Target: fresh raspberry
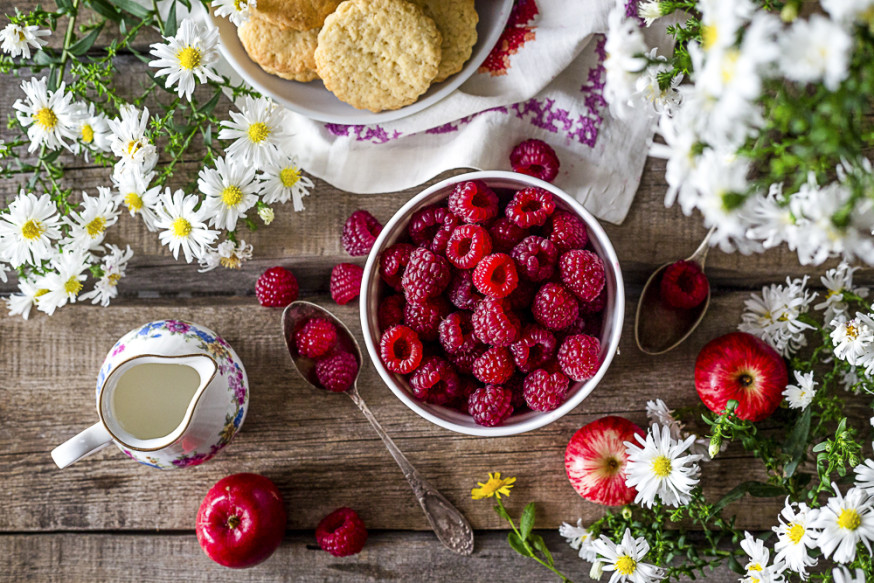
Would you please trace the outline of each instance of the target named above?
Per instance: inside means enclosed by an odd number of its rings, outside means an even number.
[[[444,207],[431,206],[420,210],[413,214],[408,229],[408,233],[415,244],[426,247],[436,253],[441,253],[445,250],[448,239],[452,231],[459,223],[459,218]]]
[[[417,334],[410,328],[399,324],[385,331],[380,341],[380,355],[383,363],[390,372],[402,374],[408,374],[414,371],[419,365],[423,356],[423,346]]]
[[[492,240],[494,250],[500,252],[509,253],[513,248],[517,244],[526,236],[527,232],[512,221],[506,217],[500,217],[489,227],[489,233]]]
[[[383,299],[378,306],[377,314],[379,329],[384,331],[393,326],[404,322],[404,309],[406,304],[404,296],[399,294],[393,294]]]
[[[565,287],[560,284],[550,282],[543,285],[535,296],[531,308],[534,319],[543,326],[552,330],[560,330],[571,325],[578,318],[578,303],[573,294]]]
[[[408,302],[415,302],[439,295],[449,284],[451,277],[450,267],[446,260],[442,257],[423,247],[419,247],[412,253],[402,279],[402,286]]]
[[[448,361],[436,356],[425,358],[410,378],[409,383],[414,396],[419,400],[438,405],[444,404],[460,395],[462,390],[462,385],[454,368]]]
[[[593,377],[598,370],[599,366],[600,343],[597,338],[583,334],[578,334],[567,337],[559,348],[557,358],[562,371],[570,378],[576,381],[583,381]]]
[[[433,298],[429,298],[421,302],[408,302],[404,309],[404,323],[415,331],[422,340],[430,342],[438,339],[439,332],[438,328],[442,319],[449,315],[451,308],[443,297],[439,296]]]
[[[477,305],[472,318],[475,334],[481,342],[495,346],[510,346],[518,337],[521,326],[520,318],[511,312],[502,300],[493,298],[486,298]]]
[[[517,270],[520,276],[534,282],[542,281],[551,277],[554,273],[558,258],[558,252],[554,244],[545,238],[534,236],[528,236],[514,247],[511,254],[516,264]]]
[[[361,283],[363,276],[363,268],[359,265],[348,263],[341,263],[333,267],[330,282],[330,293],[333,300],[340,305],[345,305],[354,299],[359,295]]]
[[[513,413],[513,395],[511,390],[498,386],[488,385],[477,390],[468,398],[468,412],[477,424],[485,426],[498,426]]]
[[[365,210],[357,210],[348,218],[344,226],[341,239],[343,246],[347,253],[353,256],[363,256],[369,253],[382,229],[382,226],[372,214]]]
[[[508,295],[505,299],[509,308],[513,310],[526,311],[531,304],[535,295],[538,290],[538,286],[534,283],[526,279],[520,279],[516,289]]]
[[[553,148],[541,140],[529,139],[518,144],[513,150],[510,156],[510,162],[514,171],[541,179],[547,182],[552,182],[557,175],[559,170],[560,162]]]
[[[565,337],[577,334],[585,333],[588,328],[588,319],[591,317],[587,314],[585,316],[581,314],[577,318],[571,325],[561,330],[560,332],[563,336],[559,344],[562,342]]]
[[[521,333],[519,340],[510,345],[510,351],[516,366],[522,373],[528,373],[542,366],[554,358],[557,346],[556,338],[551,332],[536,324],[526,324]]]
[[[256,296],[260,304],[265,307],[284,307],[298,299],[299,289],[298,283],[294,275],[283,267],[277,266],[265,271],[258,279],[255,286]]]
[[[306,358],[315,359],[329,352],[337,344],[337,330],[332,321],[323,318],[311,318],[295,333],[295,343],[298,353]]]
[[[546,230],[546,235],[550,241],[554,244],[560,253],[575,249],[581,249],[585,247],[588,242],[588,234],[585,224],[581,218],[569,212],[562,210],[556,210],[547,225]]]
[[[453,354],[447,354],[447,358],[455,367],[458,372],[464,374],[473,374],[473,363],[489,348],[484,344],[477,344],[469,350],[463,350]]]
[[[498,197],[482,180],[473,180],[456,185],[448,200],[449,210],[467,223],[482,223],[498,215]]]
[[[559,262],[561,281],[582,301],[590,302],[596,299],[605,285],[605,273],[603,261],[593,252],[586,250],[571,250],[562,255]]]
[[[456,270],[451,281],[447,291],[447,295],[450,302],[459,309],[473,310],[476,306],[483,298],[482,294],[476,291],[472,278],[473,270]]]
[[[607,289],[605,284],[605,286],[594,300],[587,302],[579,301],[581,314],[596,314],[602,312],[606,306],[607,298]]]
[[[526,377],[524,383],[524,394],[525,400],[531,410],[544,412],[556,409],[564,402],[569,385],[569,378],[560,372],[550,374],[547,370],[537,369]]]
[[[315,535],[320,548],[337,557],[344,557],[359,553],[363,548],[366,542],[368,533],[363,522],[354,510],[346,506],[333,512],[321,520],[316,529]]]
[[[698,264],[692,261],[679,261],[668,266],[663,275],[660,286],[661,296],[670,306],[681,309],[692,309],[701,304],[706,298],[709,291],[709,282]]]
[[[382,252],[380,259],[380,274],[383,280],[390,286],[398,291],[402,291],[402,277],[411,255],[415,248],[415,246],[405,243],[398,243],[388,248]]]
[[[555,204],[553,194],[538,187],[528,187],[517,192],[505,208],[505,213],[508,218],[521,228],[525,229],[535,226],[543,226],[555,209]]]
[[[346,352],[338,352],[322,358],[316,361],[315,368],[316,377],[320,385],[324,388],[332,392],[343,392],[349,389],[353,384],[357,375],[359,366],[355,356]]]
[[[513,360],[509,350],[504,347],[491,347],[487,351],[474,361],[473,368],[473,373],[476,379],[485,384],[501,385],[510,379],[515,371]]]
[[[477,342],[476,338],[473,333],[473,327],[471,321],[471,312],[459,311],[451,314],[441,321],[439,325],[439,339],[441,344],[447,353],[452,354],[462,351],[469,350],[475,346]]]
[[[486,256],[491,253],[492,246],[491,239],[487,231],[479,225],[465,224],[455,228],[449,238],[445,254],[451,264],[460,269],[472,269]]]
[[[473,273],[473,282],[477,290],[489,297],[498,298],[504,298],[514,290],[518,284],[518,276],[515,264],[511,257],[502,253],[495,253],[486,257],[479,262]]]

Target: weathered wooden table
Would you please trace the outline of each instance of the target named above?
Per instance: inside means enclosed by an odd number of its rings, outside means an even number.
[[[735,328],[749,289],[805,271],[785,248],[753,257],[712,252],[708,265],[713,291],[712,309],[700,329],[680,348],[661,357],[646,357],[634,347],[631,324],[641,285],[657,265],[688,255],[706,233],[699,219],[664,207],[664,163],[649,161],[634,205],[623,226],[604,225],[616,248],[623,270],[628,298],[622,348],[599,387],[575,411],[547,427],[520,436],[490,439],[458,435],[432,425],[411,412],[380,382],[372,366],[364,366],[359,389],[379,419],[420,471],[466,514],[477,532],[475,555],[465,559],[444,550],[432,533],[402,474],[364,418],[347,398],[314,392],[293,374],[280,331],[280,310],[261,308],[254,297],[254,281],[264,269],[279,264],[294,270],[301,285],[301,297],[331,307],[359,335],[358,302],[338,308],[327,295],[330,270],[338,262],[351,261],[340,245],[341,226],[352,211],[365,207],[384,223],[415,191],[366,196],[344,193],[319,180],[302,214],[283,207],[273,225],[245,237],[255,245],[256,257],[239,271],[218,270],[201,276],[195,265],[178,264],[144,227],[124,214],[110,241],[128,241],[137,255],[120,286],[122,296],[106,309],[86,304],[69,305],[50,318],[36,312],[29,321],[0,315],[0,492],[4,501],[0,517],[0,581],[383,581],[475,581],[486,580],[549,581],[548,572],[511,551],[489,501],[472,501],[469,490],[492,470],[519,478],[507,505],[516,514],[530,500],[537,501],[538,522],[563,571],[580,581],[588,580],[588,569],[555,531],[562,521],[592,521],[603,509],[578,497],[564,476],[563,455],[568,438],[582,425],[604,414],[620,414],[644,425],[646,400],[661,397],[673,408],[698,405],[693,383],[693,361],[699,349],[710,339]],[[94,384],[97,371],[114,340],[140,323],[167,317],[190,319],[218,331],[236,348],[247,368],[251,385],[250,412],[240,435],[216,460],[190,470],[162,472],[132,462],[111,447],[62,471],[51,462],[49,450],[95,421]],[[278,483],[288,508],[288,537],[275,556],[261,566],[240,572],[223,569],[206,558],[193,535],[195,514],[204,494],[221,476],[244,471],[262,473]],[[363,553],[338,560],[317,549],[312,531],[321,517],[343,505],[358,510],[372,534]],[[706,494],[716,496],[761,471],[739,451],[731,449],[703,469]],[[774,523],[782,501],[754,499],[735,505],[741,527],[767,531]],[[65,183],[89,191],[108,183],[108,169],[80,165],[68,173]],[[5,77],[0,85],[0,112],[6,113],[19,92],[17,80]],[[18,181],[0,182],[0,201],[7,201],[18,192]],[[30,6],[31,1],[0,0],[0,13]],[[180,185],[199,169],[189,162],[177,174]],[[737,580],[726,568],[709,578],[715,583]],[[134,77],[144,66],[130,57],[122,57]],[[15,290],[13,282],[0,285],[0,293]]]

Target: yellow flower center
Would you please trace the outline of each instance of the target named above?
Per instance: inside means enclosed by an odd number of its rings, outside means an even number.
[[[45,227],[40,222],[30,218],[22,227],[21,231],[24,238],[30,241],[41,237],[45,230]]]
[[[235,254],[230,257],[221,257],[219,261],[220,265],[226,268],[233,269],[240,269],[242,264],[241,260]]]
[[[94,138],[94,130],[90,125],[86,124],[81,127],[82,142],[87,143],[91,143]]]
[[[843,291],[839,291],[831,290],[827,293],[826,298],[828,299],[833,297],[837,295],[841,295]]]
[[[188,237],[191,232],[192,228],[190,222],[183,218],[179,217],[174,220],[171,226],[172,231],[174,236],[181,238]]]
[[[655,474],[659,477],[664,478],[670,475],[672,471],[671,461],[667,457],[663,456],[658,456],[653,460],[652,467]]]
[[[225,188],[221,194],[221,198],[224,204],[229,207],[233,207],[240,203],[243,197],[242,190],[236,184]]]
[[[788,537],[793,544],[798,544],[801,540],[805,533],[805,529],[802,525],[797,523],[793,523],[789,529],[787,533]]]
[[[21,30],[17,31],[19,42],[24,42],[26,41],[26,37],[23,31]]]
[[[753,563],[747,566],[747,571],[757,572],[759,572],[763,571],[763,567],[759,564],[757,563]]]
[[[142,209],[144,205],[142,198],[135,192],[131,192],[126,195],[124,199],[125,203],[128,208],[136,213]]]
[[[262,142],[264,140],[270,135],[270,129],[264,122],[258,122],[249,126],[248,131],[248,136],[251,142],[256,143]]]
[[[708,50],[713,46],[714,46],[718,39],[718,29],[714,26],[704,25],[701,30],[703,41],[703,49]]]
[[[292,187],[299,181],[300,177],[300,170],[293,166],[282,169],[279,176],[284,187],[288,188]]]
[[[43,129],[48,130],[54,129],[58,122],[58,117],[50,108],[44,107],[35,113],[33,117],[38,125],[40,125]]]
[[[116,286],[121,278],[121,274],[117,273],[113,273],[108,276],[108,281],[112,286]]]
[[[84,285],[78,280],[77,276],[72,276],[65,282],[64,287],[64,291],[68,294],[76,295],[80,292]]]
[[[37,291],[34,295],[34,299],[36,300],[37,299],[41,296],[46,294],[50,291],[47,289],[43,288],[38,290]]]
[[[200,66],[202,57],[201,51],[190,46],[186,46],[186,47],[178,51],[176,55],[177,58],[181,67],[188,70],[192,70]]]
[[[623,575],[628,576],[634,574],[636,570],[637,562],[632,558],[628,555],[623,555],[617,559],[615,564],[616,568],[616,571]]]
[[[861,517],[858,512],[853,509],[844,509],[839,516],[837,522],[839,527],[845,529],[853,531],[857,529],[861,524]]]
[[[734,79],[736,71],[737,63],[740,53],[736,48],[731,50],[727,51],[722,70],[722,77],[723,83],[728,84]]]
[[[847,323],[846,328],[846,334],[848,338],[855,339],[858,337],[858,330],[855,325]]]
[[[98,216],[91,221],[85,225],[85,229],[88,235],[92,238],[94,238],[101,234],[105,229],[105,225],[106,221],[104,217]]]
[[[247,7],[247,3],[242,0],[234,0],[234,3],[233,3],[235,10],[240,11]]]

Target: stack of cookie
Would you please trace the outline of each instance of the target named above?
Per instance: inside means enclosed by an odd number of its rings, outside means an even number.
[[[321,78],[325,86],[341,100],[357,108],[376,112],[401,108],[414,102],[434,83],[441,82],[461,69],[470,56],[477,37],[476,28],[478,17],[473,0],[258,0],[256,9],[250,10],[250,20],[238,29],[239,38],[250,57],[267,72],[286,79],[306,82]]]

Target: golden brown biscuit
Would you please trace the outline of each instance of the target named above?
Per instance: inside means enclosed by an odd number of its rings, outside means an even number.
[[[238,35],[247,53],[264,71],[282,78],[305,82],[312,81],[318,77],[315,68],[314,52],[316,48],[319,28],[302,31],[283,29],[273,23],[253,14],[249,21],[238,27]]]
[[[342,0],[258,0],[257,5],[251,12],[266,19],[282,28],[303,31],[321,27],[326,17],[337,9]]]
[[[473,47],[477,40],[477,32],[478,14],[476,10],[474,0],[409,0],[423,9],[424,13],[434,20],[443,37],[442,50],[442,57],[434,83],[440,82],[461,70],[465,62],[470,58]]]
[[[367,109],[374,112],[396,109],[412,103],[426,90],[437,74],[441,56],[442,37],[434,21],[423,13],[422,9],[406,0],[347,0],[332,14],[327,17],[318,37],[318,45],[315,52],[316,70],[327,88],[341,100],[359,109]]]

